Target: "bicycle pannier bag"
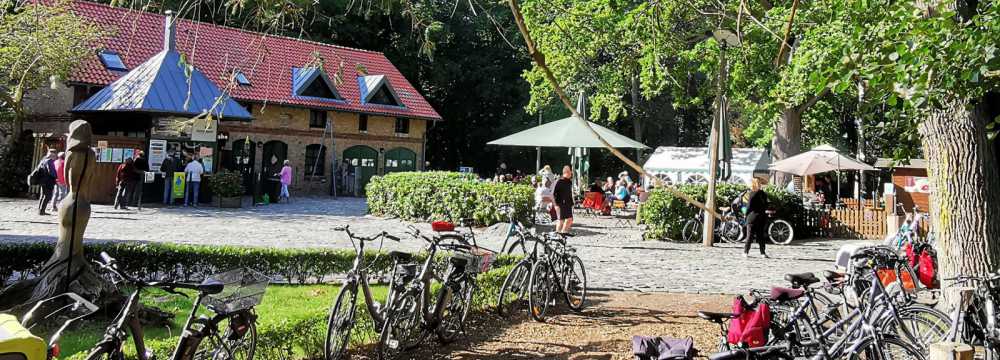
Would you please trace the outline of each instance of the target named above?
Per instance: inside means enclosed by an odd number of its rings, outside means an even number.
[[[733,311],[734,317],[730,324],[727,336],[727,339],[730,344],[736,344],[741,346],[754,347],[764,346],[767,341],[768,331],[771,319],[771,313],[769,307],[766,303],[758,303],[755,305],[748,304],[742,296],[737,296],[733,301]]]
[[[932,249],[925,248],[920,254],[918,261],[919,266],[917,272],[918,277],[921,283],[926,287],[930,289],[936,289],[938,286],[936,276],[937,269],[936,256],[934,256]]]
[[[693,345],[693,338],[689,337],[682,339],[663,337],[633,336],[632,340],[633,348],[633,352],[636,360],[686,360],[693,359],[697,352]]]

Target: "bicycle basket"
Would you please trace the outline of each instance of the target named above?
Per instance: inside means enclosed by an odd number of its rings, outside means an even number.
[[[466,252],[467,251],[458,251],[454,253],[453,257],[466,260],[466,266],[465,271],[468,273],[476,274],[488,271],[492,264],[494,257],[494,252],[481,248],[475,247]]]
[[[206,277],[205,281],[214,280],[224,284],[223,292],[206,296],[202,302],[206,307],[215,312],[221,314],[231,313],[251,308],[257,305],[261,302],[270,279],[266,276],[254,270],[247,268],[239,268]]]

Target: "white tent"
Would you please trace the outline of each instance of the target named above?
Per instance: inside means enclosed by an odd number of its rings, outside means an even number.
[[[694,183],[707,183],[709,176],[709,149],[705,147],[658,147],[648,159],[643,166],[646,171],[671,184]],[[770,159],[770,155],[765,149],[747,148],[732,148],[732,174],[728,182],[735,183],[743,183],[749,185],[755,173],[767,176]],[[651,184],[650,179],[645,179],[647,184]]]

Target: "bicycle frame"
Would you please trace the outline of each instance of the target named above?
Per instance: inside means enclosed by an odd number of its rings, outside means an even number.
[[[393,299],[395,286],[391,286],[387,295],[387,304],[380,309],[376,305],[369,281],[369,276],[364,261],[364,245],[365,241],[360,241],[355,245],[356,251],[356,255],[351,268],[343,281],[343,286],[349,288],[354,292],[359,285],[363,294],[366,308],[370,313],[375,325],[375,329],[381,329],[385,319],[383,310],[389,308],[389,300]],[[349,237],[353,243],[355,238],[349,233]]]

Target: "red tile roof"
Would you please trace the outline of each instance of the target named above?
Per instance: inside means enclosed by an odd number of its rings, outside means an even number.
[[[230,89],[230,95],[237,100],[271,103],[391,116],[441,120],[440,116],[382,53],[264,34],[188,20],[178,20],[177,25],[177,48],[190,62],[223,90]],[[119,53],[128,69],[132,69],[163,49],[164,15],[143,12],[77,0],[73,5],[74,12],[111,32],[102,45],[107,49]],[[331,80],[338,77],[342,80],[336,86],[337,93],[346,101],[327,101],[292,97],[292,68],[302,67],[314,59],[314,53],[323,59],[324,69]],[[368,75],[386,75],[405,107],[365,104],[360,100],[359,71],[366,71]],[[96,54],[79,65],[70,78],[70,82],[104,85],[109,84],[125,73],[106,70]],[[233,69],[240,69],[251,82],[251,86],[232,86],[230,80]]]

